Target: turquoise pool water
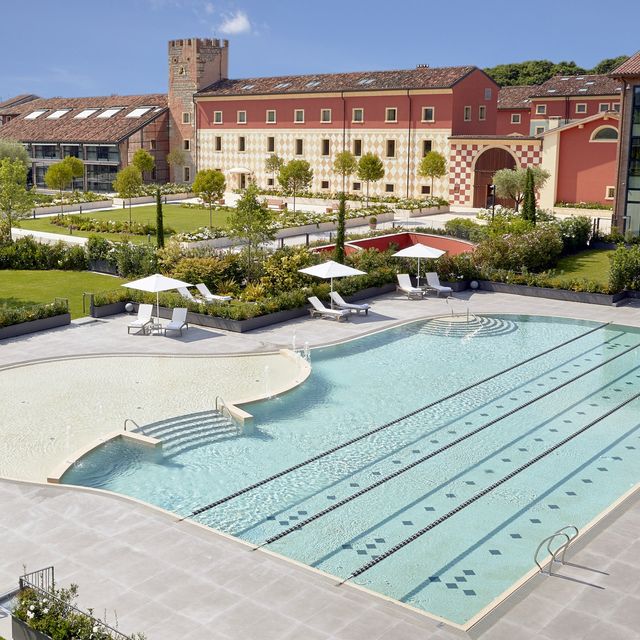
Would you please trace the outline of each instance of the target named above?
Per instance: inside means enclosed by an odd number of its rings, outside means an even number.
[[[640,480],[640,398],[640,331],[632,328],[553,318],[507,315],[484,317],[469,326],[441,320],[413,323],[341,345],[312,351],[312,375],[303,385],[283,396],[244,407],[255,416],[255,433],[247,435],[207,428],[206,418],[194,416],[183,421],[206,434],[180,440],[180,422],[160,453],[117,441],[97,449],[64,475],[63,482],[102,488],[132,496],[185,515],[372,430],[378,431],[195,516],[196,521],[266,547],[279,553],[457,623],[466,622],[534,567],[533,553],[540,540],[565,525],[584,526]]]

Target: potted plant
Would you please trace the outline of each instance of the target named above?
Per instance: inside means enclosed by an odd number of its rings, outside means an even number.
[[[377,227],[377,219],[375,216],[371,216],[369,220],[369,227],[371,230],[375,230]]]

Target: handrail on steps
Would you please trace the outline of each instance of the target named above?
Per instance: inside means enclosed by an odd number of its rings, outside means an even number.
[[[239,434],[243,431],[240,423],[230,410],[223,398],[219,395],[216,395],[215,400],[215,411],[219,413],[224,416],[225,415],[224,410],[226,410],[226,415],[236,427],[237,433]]]
[[[538,567],[541,573],[551,575],[551,569],[554,562],[564,565],[566,552],[571,543],[578,537],[579,531],[577,527],[573,525],[568,525],[558,530],[551,535],[543,539],[539,544],[534,554],[534,560]],[[552,557],[546,572],[538,559],[538,555],[545,543],[548,554]],[[551,543],[558,537],[562,537],[566,540],[554,551],[551,550]],[[571,534],[567,533],[567,530],[573,530]]]

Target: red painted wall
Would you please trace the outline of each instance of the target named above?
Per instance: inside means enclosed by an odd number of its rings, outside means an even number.
[[[467,135],[471,134],[486,135],[495,134],[497,121],[497,98],[499,90],[498,85],[481,70],[477,69],[453,86],[452,116],[453,122],[452,135]],[[486,120],[479,122],[478,115],[480,105],[486,105]],[[464,108],[467,105],[471,106],[471,121],[464,121]],[[486,101],[484,96],[485,88],[491,88],[491,98]]]
[[[602,118],[585,124],[583,128],[573,127],[560,134],[560,150],[556,200],[568,202],[598,202],[611,205],[611,200],[605,200],[605,186],[616,186],[617,142],[589,142],[593,131],[604,125],[611,126],[618,129],[618,121],[613,119],[606,120]]]
[[[579,119],[597,114],[601,103],[607,103],[612,111],[612,103],[619,103],[619,96],[605,97],[607,96],[591,97],[574,96],[559,100],[546,100],[543,98],[536,98],[532,99],[531,108],[531,119],[544,119],[550,117],[558,117],[571,120]],[[576,113],[576,104],[586,103],[587,107],[587,113]],[[545,104],[547,108],[545,115],[536,114],[536,105]]]
[[[516,133],[525,136],[530,136],[530,128],[531,112],[527,109],[501,109],[497,111],[497,123],[496,132],[498,135],[507,136]],[[511,113],[521,114],[521,124],[511,124]]]

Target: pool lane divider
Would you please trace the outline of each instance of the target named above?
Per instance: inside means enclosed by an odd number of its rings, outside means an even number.
[[[342,449],[388,428],[435,406],[520,367],[608,326],[609,321],[554,346],[509,367],[455,391],[422,407],[353,438],[319,454],[250,485],[244,488],[197,509],[177,521],[181,522],[188,518],[196,516],[221,505],[242,495],[334,453]]]
[[[618,358],[640,347],[640,343],[633,346],[551,389],[536,397],[485,423],[441,447],[432,451],[418,459],[352,494],[329,506],[324,509],[269,538],[256,548],[260,548],[279,540],[292,533],[301,529],[308,524],[330,513],[404,473],[427,461],[495,424],[576,381]]]
[[[340,586],[347,581],[359,576],[398,551],[444,522],[465,508],[491,492],[506,482],[552,453],[586,431],[632,402],[640,398],[640,391],[581,428],[500,479],[485,488],[453,509],[395,545],[380,555],[360,567],[339,583]]]

